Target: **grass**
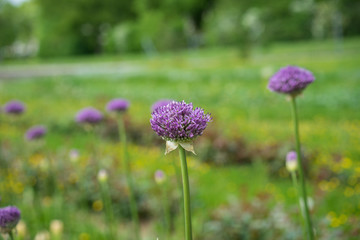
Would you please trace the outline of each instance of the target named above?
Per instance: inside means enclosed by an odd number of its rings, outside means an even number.
[[[114,97],[123,97],[129,99],[132,103],[130,114],[135,121],[147,124],[149,116],[149,107],[154,101],[163,98],[191,101],[213,113],[216,126],[230,125],[224,132],[240,134],[251,141],[257,142],[268,141],[287,141],[292,133],[282,126],[288,126],[291,119],[288,102],[284,101],[284,97],[270,92],[266,89],[267,77],[281,66],[292,64],[303,66],[314,72],[316,80],[305,92],[299,100],[301,127],[306,133],[302,135],[305,145],[315,149],[325,149],[359,155],[358,149],[352,141],[358,142],[351,135],[352,129],[360,119],[358,108],[360,86],[358,82],[360,71],[358,67],[360,63],[359,50],[360,40],[345,41],[342,53],[334,51],[331,41],[322,45],[317,42],[279,45],[269,49],[264,53],[254,53],[252,58],[246,61],[239,58],[236,49],[202,50],[177,54],[167,54],[150,58],[137,57],[136,64],[144,69],[129,76],[116,74],[91,76],[64,76],[6,81],[1,82],[1,103],[17,97],[29,103],[29,122],[38,122],[39,115],[50,123],[69,125],[73,119],[73,115],[80,108],[91,104],[103,110],[105,102]],[[331,144],[335,139],[341,144]],[[323,134],[325,130],[328,136]]]

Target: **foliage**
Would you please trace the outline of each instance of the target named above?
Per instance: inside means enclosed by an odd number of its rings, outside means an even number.
[[[343,36],[353,36],[360,34],[358,26],[360,20],[358,16],[359,3],[354,3],[350,0],[334,1],[302,1],[298,0],[292,1],[283,0],[272,3],[263,0],[247,1],[227,0],[223,1],[213,0],[208,1],[200,0],[189,0],[183,1],[173,0],[159,1],[147,0],[125,1],[106,0],[102,1],[90,0],[57,1],[55,8],[52,0],[31,0],[19,6],[13,6],[5,0],[1,0],[3,6],[0,12],[0,23],[4,29],[0,41],[0,48],[14,44],[20,39],[39,42],[39,51],[31,49],[32,54],[36,53],[42,57],[47,57],[92,54],[111,53],[138,52],[143,51],[149,55],[153,55],[157,52],[205,46],[238,46],[242,57],[248,57],[252,48],[257,45],[266,45],[278,41],[291,41],[315,38],[334,38],[340,41]],[[11,57],[17,54],[7,54]]]
[[[20,7],[16,7],[12,5],[5,0],[0,0],[0,27],[1,31],[0,38],[0,58],[7,58],[16,55],[16,53],[14,53],[15,49],[11,49],[10,47],[14,42],[19,41],[25,41],[29,40],[32,36],[33,29],[32,16],[32,9],[27,9],[22,6]]]

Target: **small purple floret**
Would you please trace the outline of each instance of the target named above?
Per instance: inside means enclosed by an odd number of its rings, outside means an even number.
[[[163,99],[159,100],[152,105],[151,108],[152,111],[156,110],[158,107],[161,107],[166,105],[172,102],[174,100],[166,99]]]
[[[15,228],[20,219],[21,215],[20,211],[17,207],[13,206],[6,206],[8,207],[0,208],[0,232],[4,233],[8,233],[12,231],[13,228]]]
[[[288,152],[288,153],[286,157],[286,167],[288,171],[292,172],[296,171],[298,167],[296,166],[298,166],[297,159],[297,153],[295,151],[292,151]]]
[[[306,69],[295,66],[288,66],[282,68],[271,77],[269,81],[268,88],[272,91],[280,93],[289,94],[294,96],[302,92],[306,88],[308,84],[312,83],[315,79],[312,73]]]
[[[150,121],[152,129],[161,137],[165,140],[169,141],[182,142],[187,142],[192,140],[201,135],[207,126],[207,125],[212,119],[210,114],[205,114],[203,109],[199,108],[194,109],[192,103],[187,104],[184,101],[180,102],[173,101],[165,106],[159,107],[152,112],[152,117]]]
[[[108,103],[106,107],[107,111],[112,112],[122,112],[127,110],[130,104],[128,100],[119,98],[118,99],[114,99],[109,102]]]
[[[166,177],[165,173],[161,170],[157,170],[154,175],[154,178],[156,183],[160,183],[164,182]]]
[[[78,112],[75,118],[76,122],[81,123],[95,124],[100,122],[102,120],[103,116],[101,112],[96,109],[92,107],[88,107],[83,109]]]
[[[291,151],[287,153],[286,160],[287,162],[296,161],[297,161],[297,153],[295,151]]]
[[[26,132],[25,136],[27,140],[34,140],[42,138],[46,133],[47,132],[45,127],[40,125],[32,127]]]
[[[25,105],[21,101],[13,100],[15,101],[11,101],[5,104],[4,109],[5,112],[9,114],[19,115],[23,113],[25,110]]]

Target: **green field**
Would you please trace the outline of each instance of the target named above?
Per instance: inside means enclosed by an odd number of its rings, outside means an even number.
[[[313,176],[319,176],[319,171],[325,167],[332,172],[322,179],[313,178],[309,184],[316,203],[314,216],[317,224],[329,214],[338,216],[345,215],[348,220],[341,224],[333,224],[330,216],[329,229],[351,233],[351,223],[360,219],[354,214],[359,212],[360,178],[360,38],[345,40],[341,48],[332,41],[289,43],[281,43],[264,48],[255,49],[249,59],[241,59],[237,48],[205,49],[157,55],[149,57],[136,55],[88,57],[50,60],[26,60],[5,62],[0,65],[0,105],[12,99],[18,99],[26,103],[27,109],[25,115],[15,119],[1,114],[0,132],[3,148],[9,162],[10,170],[18,167],[29,158],[34,158],[29,145],[23,142],[23,135],[26,129],[35,124],[47,125],[46,150],[63,170],[71,165],[65,154],[71,149],[79,149],[85,159],[89,154],[89,142],[95,142],[100,149],[102,166],[110,169],[121,150],[114,139],[105,134],[111,121],[109,116],[98,136],[89,136],[74,121],[75,112],[84,107],[93,106],[104,112],[105,105],[110,99],[119,97],[128,99],[131,103],[128,113],[128,121],[146,135],[152,135],[149,122],[151,104],[160,99],[184,100],[211,112],[214,120],[206,131],[219,133],[227,139],[242,138],[251,150],[275,145],[286,150],[293,149],[293,134],[291,120],[290,104],[284,96],[270,92],[267,88],[268,78],[282,66],[297,65],[308,69],[314,73],[316,80],[298,99],[300,115],[300,130],[304,153],[310,157],[309,167]],[[196,157],[191,157],[190,172],[192,181],[195,231],[199,234],[203,231],[203,224],[217,207],[243,195],[240,189],[247,188],[249,200],[262,191],[268,191],[273,197],[272,205],[276,202],[284,203],[287,208],[296,206],[290,178],[286,174],[275,176],[268,175],[268,162],[252,158],[251,164],[218,166],[211,164],[211,156],[207,163],[198,162]],[[17,204],[23,208],[23,218],[31,235],[48,227],[49,221],[54,218],[61,218],[65,224],[66,239],[87,239],[87,234],[93,239],[106,239],[102,234],[103,226],[101,214],[64,199],[68,197],[65,190],[51,199],[42,211],[44,215],[40,221],[27,201],[31,192],[25,180],[13,172],[12,180],[22,186],[20,190],[7,194],[12,188],[5,184],[8,180],[5,169],[0,177],[2,204]],[[162,149],[153,146],[139,145],[134,141],[130,148],[139,191],[144,191],[146,196],[152,196],[150,201],[157,201],[155,187],[151,182],[153,173],[157,168],[165,169],[170,176],[174,175],[171,162],[178,158],[174,152],[168,157],[162,157]],[[144,239],[154,239],[158,228],[156,218],[150,217],[143,221]],[[71,225],[72,213],[76,213],[74,221],[87,221],[76,226]],[[119,223],[120,234],[127,234],[127,227]],[[16,72],[29,73],[29,77],[16,78]],[[52,67],[63,68],[64,72],[54,74]],[[12,73],[14,78],[2,77],[6,74]],[[277,154],[279,162],[286,155]],[[174,236],[181,236],[180,228]],[[63,209],[62,213],[58,211],[60,205]],[[109,72],[103,71],[104,66]]]

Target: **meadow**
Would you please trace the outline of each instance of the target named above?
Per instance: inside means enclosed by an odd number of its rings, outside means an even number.
[[[129,191],[123,183],[122,162],[122,147],[118,140],[116,121],[105,110],[106,103],[113,98],[124,98],[132,102],[126,115],[130,157],[140,214],[142,239],[182,239],[181,203],[173,163],[179,164],[176,152],[163,157],[165,145],[151,130],[149,122],[152,104],[159,99],[185,100],[203,108],[212,114],[213,119],[203,136],[194,141],[198,156],[188,154],[192,196],[195,239],[302,239],[297,218],[296,194],[285,166],[285,154],[294,148],[290,106],[285,96],[270,92],[267,88],[268,78],[282,66],[297,65],[311,70],[317,79],[299,98],[300,132],[313,205],[312,214],[319,239],[357,239],[359,234],[360,192],[360,107],[360,38],[344,39],[341,47],[332,41],[281,43],[262,48],[255,48],[249,59],[242,59],[237,48],[202,49],[148,56],[137,55],[84,57],[65,59],[8,61],[0,64],[0,106],[14,98],[26,103],[26,112],[20,116],[0,115],[1,160],[0,185],[1,206],[16,205],[22,210],[22,226],[26,226],[26,235],[18,230],[17,239],[33,239],[37,233],[50,231],[51,220],[57,219],[63,221],[64,227],[61,239],[108,239],[100,188],[96,178],[97,173],[90,163],[94,159],[101,168],[107,169],[118,239],[131,239],[131,232],[127,196]],[[77,111],[90,105],[102,111],[106,117],[101,125],[91,134],[73,120]],[[30,126],[40,124],[47,126],[46,138],[36,145],[23,139],[24,133]],[[166,235],[164,228],[164,207],[166,201],[171,210],[172,234]],[[166,185],[156,184],[152,176],[157,169],[162,169],[167,175]],[[56,185],[47,186],[50,176],[55,178]],[[52,70],[53,65],[64,71],[55,74]],[[71,157],[71,149],[78,151],[79,156]],[[266,232],[276,226],[272,233]],[[166,190],[166,198],[161,197]],[[53,234],[50,239],[58,239]]]

